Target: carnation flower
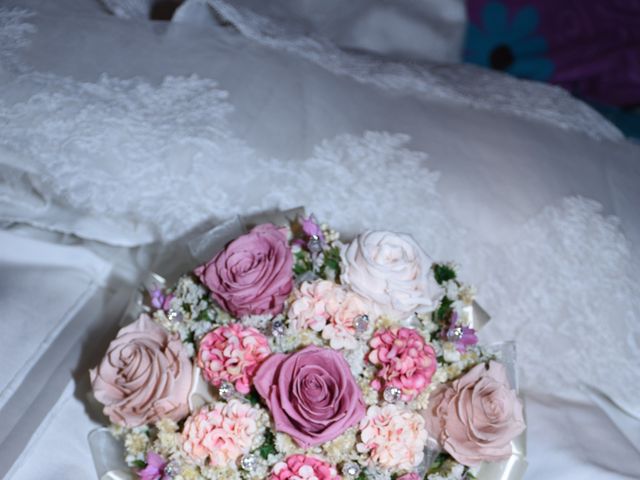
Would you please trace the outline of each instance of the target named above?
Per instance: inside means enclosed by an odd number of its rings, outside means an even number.
[[[383,329],[376,332],[370,342],[371,350],[367,359],[373,364],[379,367],[376,377],[371,384],[374,389],[379,390],[392,386],[402,389],[402,400],[410,401],[429,386],[432,377],[437,367],[436,355],[433,349],[416,330],[404,327],[396,327],[388,329]]]
[[[384,468],[405,470],[409,470],[417,466],[423,460],[423,451],[427,437],[424,419],[419,414],[408,409],[394,404],[387,404],[383,407],[373,406],[368,408],[366,417],[360,422],[360,433],[362,442],[359,446],[361,450],[369,451],[371,459]]]
[[[260,411],[246,403],[233,399],[227,403],[218,402],[210,406],[202,408],[187,419],[183,429],[183,449],[192,459],[202,462],[208,459],[211,466],[223,466],[235,461],[250,450],[256,436],[262,433],[259,420]]]
[[[326,306],[328,301],[333,296],[334,283],[326,280],[322,280],[314,282],[304,282],[294,294],[294,299],[290,306],[288,314],[290,323],[293,328],[298,331],[308,328],[319,332],[323,329],[329,317]]]
[[[356,318],[367,313],[367,309],[363,300],[356,294],[330,281],[324,280],[320,280],[312,282],[304,282],[294,295],[294,299],[289,310],[289,321],[295,330],[310,329],[317,332],[322,332],[322,338],[329,341],[331,347],[335,349],[353,349],[357,347],[356,330],[355,324]]]
[[[328,463],[317,458],[300,454],[296,454],[288,457],[283,461],[276,464],[273,469],[270,480],[340,480],[341,476],[338,476],[335,466]]]
[[[330,315],[328,322],[322,333],[322,337],[326,340],[329,340],[331,348],[338,349],[353,349],[357,348],[356,330],[356,319],[361,316],[367,313],[366,305],[362,299],[356,294],[347,290],[343,287],[335,286],[334,293],[327,305],[327,310]]]
[[[267,338],[257,330],[251,327],[244,327],[237,323],[219,327],[206,335],[201,342],[198,353],[198,366],[202,369],[204,378],[214,386],[219,386],[223,380],[233,383],[238,392],[245,394],[250,392],[250,382],[259,366],[271,353]]]

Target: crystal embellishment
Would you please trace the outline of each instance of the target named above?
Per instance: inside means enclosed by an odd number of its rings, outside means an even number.
[[[235,389],[233,385],[230,382],[222,381],[218,389],[218,393],[221,399],[226,400],[227,400],[233,397],[235,393]]]
[[[247,472],[251,472],[255,470],[257,466],[258,460],[257,456],[253,454],[249,454],[242,457],[240,463],[241,468]]]
[[[369,319],[368,315],[364,314],[357,317],[356,318],[354,324],[357,333],[363,333],[367,331],[369,324]]]
[[[352,462],[348,462],[343,465],[342,470],[343,475],[347,478],[355,479],[359,474],[360,474],[361,470],[360,466],[356,463]]]
[[[389,403],[395,403],[400,400],[402,393],[400,388],[394,386],[390,386],[384,389],[383,396],[384,400]]]

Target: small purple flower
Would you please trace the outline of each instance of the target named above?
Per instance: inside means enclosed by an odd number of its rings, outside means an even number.
[[[452,315],[449,327],[443,334],[444,339],[455,344],[456,348],[459,352],[464,352],[468,347],[478,343],[478,339],[474,329],[470,327],[461,326],[457,325],[457,320],[458,316],[455,310]]]
[[[316,217],[312,214],[307,218],[302,217],[301,221],[303,230],[307,236],[311,237],[316,236],[324,242],[324,237],[320,227],[317,222]]]
[[[150,450],[147,454],[147,466],[142,470],[138,472],[139,480],[170,480],[169,476],[165,474],[165,468],[168,462],[161,456]]]
[[[165,296],[162,289],[158,288],[150,291],[151,299],[151,304],[154,308],[163,310],[167,311],[170,307],[170,303],[173,298],[173,293]]]

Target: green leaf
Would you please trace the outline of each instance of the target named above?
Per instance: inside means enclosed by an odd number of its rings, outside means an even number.
[[[427,476],[430,474],[438,472],[438,470],[442,467],[443,463],[447,460],[448,456],[446,453],[440,453],[432,463],[427,472]]]
[[[367,478],[364,472],[362,470],[356,479],[357,480],[367,480]]]
[[[452,308],[453,301],[445,296],[442,300],[440,305],[436,313],[436,318],[440,321],[446,320],[451,312]]]
[[[436,280],[440,285],[450,280],[454,280],[456,278],[456,274],[454,270],[450,266],[443,264],[434,264],[434,275]]]
[[[141,460],[134,460],[132,463],[134,467],[139,468],[137,469],[142,469],[146,468],[147,464],[145,461]]]
[[[245,396],[247,399],[253,406],[257,405],[261,402],[261,398],[257,391],[256,390],[252,388],[249,393]]]
[[[266,460],[271,454],[275,454],[277,452],[275,446],[275,438],[271,430],[267,429],[265,433],[265,439],[263,443],[258,450],[259,454],[262,458]]]

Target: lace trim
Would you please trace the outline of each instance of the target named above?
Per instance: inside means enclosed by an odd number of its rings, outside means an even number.
[[[503,112],[547,123],[566,130],[578,131],[596,139],[620,140],[624,137],[616,127],[587,105],[575,99],[566,91],[558,87],[514,78],[507,75],[468,65],[448,64],[432,65],[406,64],[379,60],[371,56],[348,54],[324,39],[290,34],[268,19],[248,9],[233,5],[225,0],[205,0],[220,15],[235,26],[244,36],[269,47],[290,52],[305,58],[336,74],[349,76],[363,83],[372,84],[384,89],[403,93],[410,92],[428,98],[444,99],[477,108]]]
[[[36,33],[36,27],[32,24],[26,21],[34,15],[34,13],[24,9],[0,7],[0,74],[3,70],[8,71],[22,71],[26,69],[18,62],[17,51],[29,45],[30,43],[30,34]]]

